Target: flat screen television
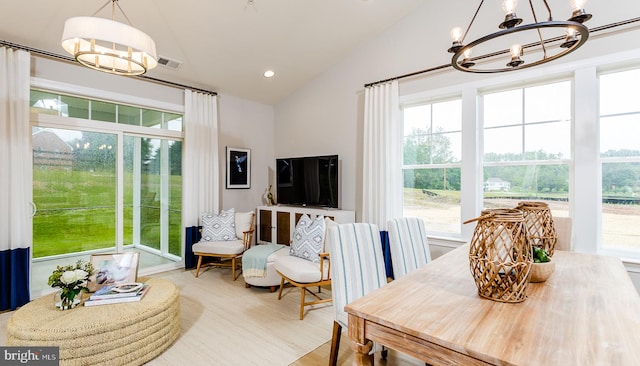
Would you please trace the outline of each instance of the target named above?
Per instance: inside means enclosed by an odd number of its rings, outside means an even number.
[[[338,162],[338,155],[288,158],[276,158],[276,199],[278,204],[282,204],[338,208],[338,185],[339,181]]]

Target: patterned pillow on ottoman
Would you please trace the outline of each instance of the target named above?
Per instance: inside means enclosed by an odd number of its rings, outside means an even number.
[[[233,207],[232,209],[226,211],[222,210],[218,215],[207,213],[201,213],[202,236],[201,241],[224,241],[237,240],[235,229],[235,215]]]
[[[313,221],[309,216],[304,214],[297,223],[290,249],[290,255],[302,258],[319,264],[320,260],[318,255],[322,250],[324,241],[325,229],[324,216],[317,216]]]

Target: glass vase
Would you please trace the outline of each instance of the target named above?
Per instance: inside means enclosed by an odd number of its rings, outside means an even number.
[[[72,298],[66,296],[62,296],[64,290],[59,290],[54,293],[54,303],[57,309],[62,310],[68,310],[74,308],[80,304],[80,294],[79,294]]]

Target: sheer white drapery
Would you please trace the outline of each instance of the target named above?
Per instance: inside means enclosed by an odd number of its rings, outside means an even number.
[[[363,159],[363,208],[362,222],[377,224],[380,230],[386,230],[387,223],[390,219],[402,216],[403,199],[402,188],[402,127],[400,120],[398,82],[393,81],[365,88]]]
[[[30,57],[29,53],[22,51],[16,51],[2,47],[0,51],[0,170],[2,174],[0,181],[0,234],[0,250],[31,247],[32,239],[32,187],[31,128],[29,122]]]
[[[185,226],[198,225],[198,219],[201,212],[219,212],[219,165],[217,96],[185,90],[185,108],[184,119],[185,137],[183,178],[184,182],[183,197],[183,220]]]
[[[0,47],[0,210],[0,310],[13,309],[23,305],[29,301],[30,262],[32,241],[32,170],[31,147],[31,129],[29,121],[30,63],[30,53]]]

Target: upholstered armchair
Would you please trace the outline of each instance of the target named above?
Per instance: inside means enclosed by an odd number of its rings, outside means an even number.
[[[327,225],[336,225],[332,220],[318,216],[312,220],[308,215],[304,214],[297,223],[290,249],[289,255],[283,255],[276,258],[274,266],[281,279],[278,299],[282,298],[283,289],[286,282],[300,289],[301,297],[299,315],[301,321],[304,316],[304,307],[333,301],[331,296],[320,296],[322,286],[326,286],[331,284],[329,255],[325,248],[325,232]],[[305,300],[305,293],[311,294],[315,299],[311,301]],[[316,286],[319,288],[317,294],[309,289]]]
[[[198,277],[200,270],[203,266],[228,267],[232,268],[232,279],[237,280],[236,269],[241,269],[241,261],[238,261],[246,250],[250,248],[253,242],[255,213],[252,211],[244,213],[236,213],[233,208],[226,211],[222,211],[218,214],[204,213],[201,216],[202,235],[200,241],[192,246],[193,253],[198,257],[196,272],[195,276]],[[212,261],[207,263],[203,263],[203,257],[213,257]]]

